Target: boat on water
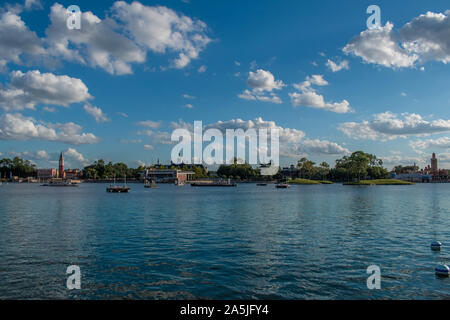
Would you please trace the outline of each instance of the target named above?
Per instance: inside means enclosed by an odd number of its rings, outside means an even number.
[[[50,181],[47,183],[45,183],[40,186],[51,187],[78,187],[78,183],[76,183],[69,181]]]
[[[235,187],[238,185],[234,182],[230,182],[232,181],[229,179],[227,180],[211,181],[199,182],[195,182],[191,183],[191,186],[194,187]]]
[[[123,186],[115,186],[111,185],[105,190],[110,193],[128,193],[130,190],[130,188],[125,185]]]
[[[114,177],[114,185],[110,184],[110,186],[106,188],[106,191],[110,193],[127,193],[131,190],[130,189],[126,184],[126,178],[125,176],[125,181],[124,185],[120,186],[121,185],[116,185],[115,179],[115,175]]]
[[[150,188],[154,189],[159,188],[155,181],[153,180],[150,181],[146,180],[144,184],[145,189],[146,188]]]
[[[184,186],[185,184],[186,183],[182,181],[178,181],[178,179],[175,183],[176,186]]]
[[[257,183],[257,186],[267,186],[267,183]]]
[[[290,185],[286,183],[278,183],[280,184],[276,184],[276,188],[280,188],[285,189],[290,188]]]

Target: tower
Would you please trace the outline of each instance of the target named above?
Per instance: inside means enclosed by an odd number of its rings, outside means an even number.
[[[431,171],[432,173],[436,173],[438,171],[438,167],[437,160],[435,153],[432,154],[431,163]]]
[[[64,177],[64,159],[62,151],[59,158],[59,178],[63,179]]]

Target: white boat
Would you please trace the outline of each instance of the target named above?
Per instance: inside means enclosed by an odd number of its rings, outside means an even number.
[[[70,182],[62,181],[50,181],[50,182],[42,184],[41,186],[52,187],[78,187],[78,184]]]

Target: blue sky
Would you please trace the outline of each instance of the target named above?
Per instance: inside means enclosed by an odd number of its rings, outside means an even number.
[[[4,1],[0,13],[0,151],[2,157],[23,156],[43,167],[53,166],[60,151],[65,151],[70,166],[79,167],[101,158],[114,162],[123,161],[132,166],[142,163],[149,164],[159,158],[164,162],[170,160],[170,134],[175,126],[192,125],[194,120],[202,120],[204,125],[213,125],[219,121],[236,127],[236,119],[243,119],[242,127],[275,126],[282,129],[281,165],[293,163],[302,156],[331,163],[349,152],[362,150],[373,153],[385,160],[386,167],[417,162],[424,166],[433,151],[437,153],[442,166],[450,167],[450,93],[448,89],[450,65],[450,23],[448,1],[286,1],[211,1],[189,0],[124,2],[104,1],[28,1]],[[81,30],[70,30],[65,27],[65,8],[77,4],[83,12]],[[375,30],[367,30],[367,6],[377,4],[381,10],[381,27]]]

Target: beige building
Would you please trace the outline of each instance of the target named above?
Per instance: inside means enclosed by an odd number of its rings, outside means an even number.
[[[38,180],[46,180],[56,178],[58,175],[58,170],[54,169],[37,169],[37,176]]]

